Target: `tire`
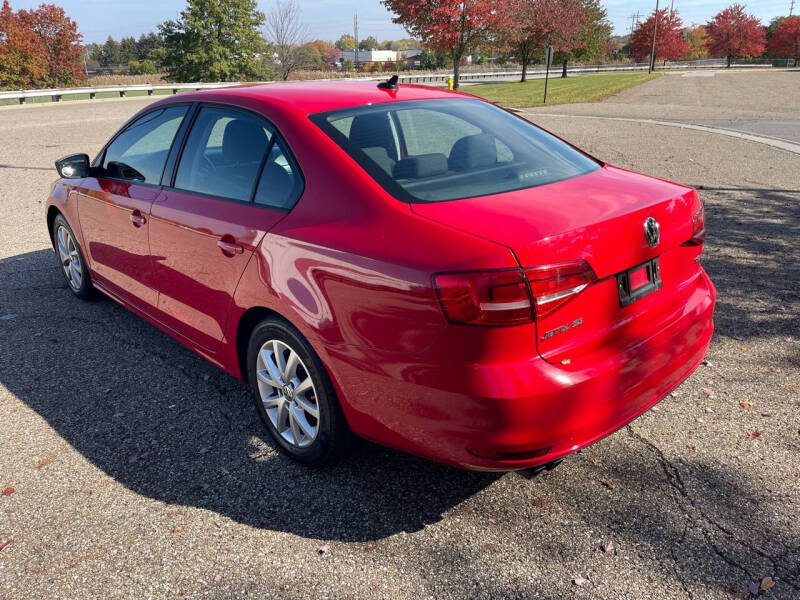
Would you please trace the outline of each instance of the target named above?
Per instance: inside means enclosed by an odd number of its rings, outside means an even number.
[[[97,298],[97,293],[92,284],[86,261],[75,235],[64,217],[60,214],[55,217],[53,225],[53,246],[63,274],[70,290],[75,296],[84,300],[91,300]]]
[[[283,451],[296,461],[309,466],[320,466],[334,461],[342,456],[349,446],[351,435],[331,382],[323,365],[311,346],[293,326],[279,318],[268,318],[255,327],[249,340],[247,357],[248,379],[258,414],[270,434]]]

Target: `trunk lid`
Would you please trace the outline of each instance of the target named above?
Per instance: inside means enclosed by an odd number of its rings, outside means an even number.
[[[647,329],[642,322],[662,317],[691,294],[692,285],[686,285],[699,275],[699,246],[683,245],[692,237],[692,217],[700,205],[695,191],[690,188],[614,167],[606,166],[587,175],[549,185],[490,196],[437,203],[411,205],[417,214],[502,244],[512,249],[522,268],[581,260],[587,261],[598,278],[566,304],[537,321],[537,349],[544,358],[553,362],[577,359],[583,354],[611,343],[619,350],[639,340]],[[626,306],[621,306],[616,275],[656,258],[659,262],[661,288]],[[660,242],[653,248],[647,242],[644,225],[649,216],[660,224]]]

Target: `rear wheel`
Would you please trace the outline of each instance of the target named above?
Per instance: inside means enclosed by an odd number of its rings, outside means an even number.
[[[253,392],[257,410],[264,424],[274,439],[289,456],[302,463],[314,466],[324,464],[340,456],[346,449],[350,434],[332,385],[316,353],[296,329],[282,320],[272,318],[261,322],[252,332],[248,349],[248,379]]]
[[[53,242],[60,265],[70,290],[78,297],[85,300],[93,299],[97,295],[92,285],[84,257],[73,232],[63,216],[57,215],[53,224]]]

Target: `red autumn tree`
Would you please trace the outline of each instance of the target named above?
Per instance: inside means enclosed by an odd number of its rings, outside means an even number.
[[[533,60],[535,52],[539,49],[552,45],[555,52],[567,54],[577,49],[583,44],[582,35],[587,22],[587,14],[582,0],[509,0],[508,5],[510,19],[505,23],[500,36],[515,53],[522,66],[521,82],[526,81],[528,64]]]
[[[78,33],[76,23],[66,15],[62,8],[51,4],[42,4],[36,9],[28,11],[20,10],[18,14],[21,22],[34,34],[39,44],[47,65],[47,73],[44,85],[51,87],[69,86],[84,78],[81,62],[82,48],[81,44],[82,36]]]
[[[719,13],[707,24],[706,29],[709,36],[709,49],[712,56],[727,58],[727,66],[730,67],[733,58],[739,57],[760,56],[765,50],[765,29],[761,24],[758,18],[745,12],[744,5],[734,4]]]
[[[80,61],[82,50],[76,24],[57,6],[44,4],[34,10],[21,10],[15,13],[11,10],[8,0],[4,0],[0,15],[0,86],[19,88],[69,86],[83,78]]]
[[[800,56],[800,16],[791,16],[782,21],[768,42],[767,48],[770,53],[776,56],[788,58],[794,58],[796,67]]]
[[[635,61],[642,62],[649,57],[652,51],[652,45],[654,27],[657,21],[655,53],[655,60],[678,60],[686,56],[689,52],[689,45],[682,36],[682,22],[677,12],[663,9],[650,15],[647,20],[638,24],[632,34],[630,44]]]
[[[32,32],[21,23],[18,15],[10,7],[9,2],[5,0],[0,11],[0,88],[30,88],[43,79],[47,71],[47,66],[37,41]]]
[[[453,61],[454,79],[454,88],[459,86],[459,67],[462,57],[471,49],[490,40],[495,32],[503,29],[502,22],[508,18],[507,3],[500,0],[382,0],[383,4],[396,15],[392,21],[403,25],[415,38],[420,39],[427,48],[449,52]]]

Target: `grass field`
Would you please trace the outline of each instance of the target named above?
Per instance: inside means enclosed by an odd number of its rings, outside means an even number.
[[[633,87],[659,76],[658,74],[635,73],[613,73],[605,74],[574,76],[563,79],[559,75],[549,80],[548,89],[547,104],[557,104],[600,101],[623,90]],[[510,82],[463,86],[462,90],[507,107],[516,108],[543,106],[544,79],[536,79],[521,83],[517,81]]]

